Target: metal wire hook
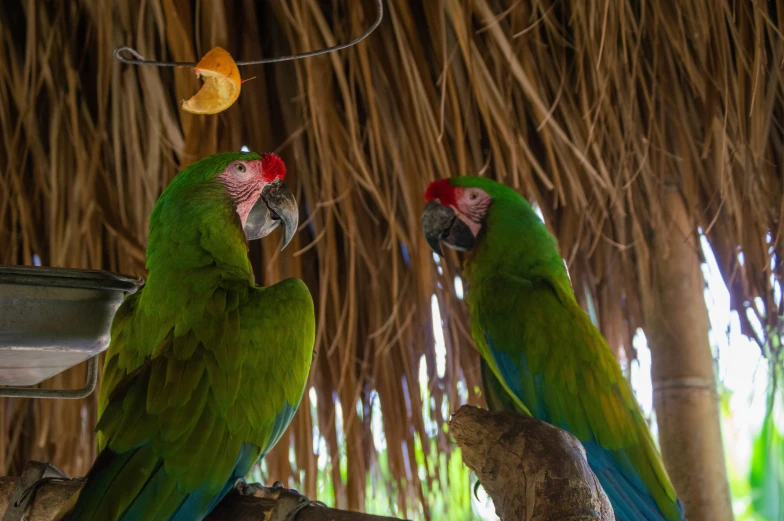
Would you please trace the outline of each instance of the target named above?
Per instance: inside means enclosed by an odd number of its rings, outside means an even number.
[[[305,509],[311,507],[327,507],[327,505],[320,501],[316,500],[311,500],[304,496],[302,494],[298,502],[287,514],[284,521],[296,521],[300,513]]]
[[[29,496],[34,494],[40,486],[46,483],[64,481],[70,481],[70,478],[64,477],[45,477],[37,480],[31,485],[25,489],[19,499],[14,502],[14,507],[20,507]]]
[[[311,57],[345,49],[350,47],[362,41],[375,31],[383,19],[383,5],[382,0],[376,0],[377,12],[377,16],[375,21],[364,33],[347,43],[337,45],[323,49],[286,56],[247,61],[236,61],[237,66],[243,66],[282,62]],[[122,46],[115,49],[113,54],[115,58],[127,64],[134,65],[146,65],[164,67],[194,67],[197,62],[174,62],[147,60],[133,48],[128,46]],[[123,51],[129,53],[133,58],[122,56]]]

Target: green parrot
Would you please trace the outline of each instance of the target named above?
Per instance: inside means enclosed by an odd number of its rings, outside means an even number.
[[[576,300],[556,242],[526,200],[512,189],[490,179],[468,176],[433,181],[426,189],[422,228],[429,246],[440,256],[442,243],[458,251],[468,251],[463,276],[467,287],[465,298],[470,313],[472,336],[482,358],[483,386],[491,409],[512,410],[540,419],[572,433],[583,443],[589,464],[609,498],[618,521],[676,521],[684,519],[683,507],[674,489],[630,387],[605,340]]]
[[[284,230],[284,248],[297,229],[298,213],[295,198],[283,182],[285,167],[279,156],[237,152],[212,155],[184,168],[165,189],[152,210],[146,264],[149,274],[143,287],[124,301],[113,319],[99,396],[98,455],[82,489],[59,516],[72,521],[201,521],[279,440],[297,410],[308,379],[315,338],[314,308],[310,292],[302,281],[293,277],[266,288],[255,285],[246,242],[266,235],[280,225]]]

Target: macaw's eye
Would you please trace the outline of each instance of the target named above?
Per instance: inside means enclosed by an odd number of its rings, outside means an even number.
[[[471,200],[475,200],[478,196],[478,194],[477,193],[472,191],[469,196]]]
[[[237,165],[237,169],[240,173],[244,173],[246,172],[246,168],[244,164],[241,163]]]

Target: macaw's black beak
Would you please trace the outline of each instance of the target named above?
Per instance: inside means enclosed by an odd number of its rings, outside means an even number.
[[[254,240],[264,237],[272,232],[277,227],[282,224],[284,236],[282,250],[286,247],[296,232],[298,225],[298,207],[294,196],[287,186],[278,178],[264,187],[258,200],[249,213],[244,228],[244,232],[248,240]]]
[[[441,242],[454,249],[460,251],[466,251],[473,248],[475,238],[471,230],[457,215],[454,209],[435,200],[431,200],[426,205],[422,217],[422,225],[423,233],[428,244],[435,253],[442,256]]]

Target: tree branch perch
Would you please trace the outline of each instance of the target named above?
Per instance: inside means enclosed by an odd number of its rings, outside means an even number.
[[[499,517],[504,521],[615,521],[612,508],[596,477],[588,465],[583,447],[573,435],[539,420],[507,412],[493,412],[470,406],[463,406],[450,419],[450,432],[461,448],[464,463],[473,470],[494,502]],[[204,521],[286,521],[286,517],[302,501],[302,496],[286,489],[266,489],[262,491],[265,497],[245,496],[233,491]],[[28,510],[26,519],[30,521],[51,521],[56,512],[84,483],[79,480],[46,482],[39,487]],[[296,521],[401,521],[391,518],[314,506],[303,509],[296,515]],[[0,511],[6,511],[9,500],[21,478],[0,477]]]
[[[613,510],[600,484],[588,465],[582,444],[573,435],[539,420],[508,412],[492,412],[472,406],[462,406],[450,420],[450,432],[460,446],[464,463],[475,472],[480,482],[494,502],[498,516],[504,521],[615,521]]]
[[[277,499],[264,497],[244,496],[233,490],[204,521],[286,521],[286,517],[302,498],[299,494],[284,489],[276,492]],[[25,517],[26,521],[51,521],[58,510],[67,500],[83,486],[84,482],[79,480],[55,481],[44,483],[38,487],[32,502],[28,508]],[[393,518],[335,509],[326,507],[313,506],[301,510],[296,516],[296,521],[402,521],[397,518]],[[15,477],[0,477],[0,513],[6,511],[10,497],[21,478]]]

